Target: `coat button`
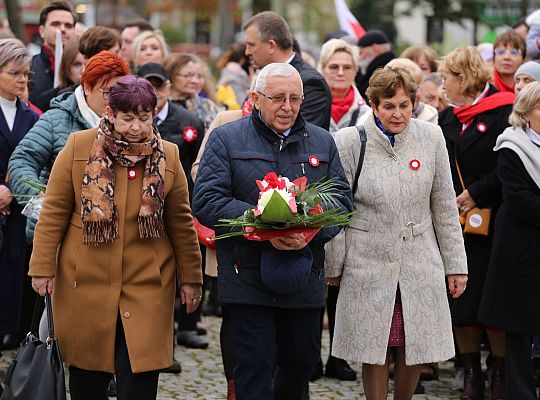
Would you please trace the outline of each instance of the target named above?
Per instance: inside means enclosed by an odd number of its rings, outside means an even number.
[[[129,312],[125,312],[124,315],[125,318],[130,318],[130,316],[131,316]]]

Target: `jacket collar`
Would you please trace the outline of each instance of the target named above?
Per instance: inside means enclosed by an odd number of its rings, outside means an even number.
[[[255,127],[256,131],[268,140],[273,142],[277,142],[281,139],[274,130],[273,130],[261,119],[259,110],[254,106],[251,114],[251,118]],[[305,121],[299,112],[289,134],[284,141],[285,143],[289,143],[301,140],[304,136],[309,135],[305,129]]]

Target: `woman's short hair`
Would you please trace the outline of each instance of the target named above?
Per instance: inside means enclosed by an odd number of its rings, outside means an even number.
[[[523,58],[527,57],[526,56],[526,44],[523,38],[516,32],[512,28],[502,33],[497,36],[494,45],[494,50],[500,47],[504,47],[509,46],[512,48],[519,50]]]
[[[409,46],[400,54],[400,58],[406,58],[411,60],[418,64],[419,59],[423,55],[425,56],[428,62],[431,72],[436,72],[438,67],[437,61],[439,57],[437,53],[430,47],[426,46]]]
[[[513,110],[509,117],[509,123],[514,127],[526,130],[529,122],[524,118],[534,110],[540,107],[540,82],[532,82],[523,88],[519,93],[513,107]]]
[[[85,31],[80,38],[79,52],[88,58],[90,58],[102,51],[111,49],[116,45],[121,46],[121,39],[119,34],[116,30],[102,26],[96,26]]]
[[[132,47],[132,57],[135,62],[137,62],[138,56],[141,50],[142,44],[146,39],[150,38],[155,37],[158,41],[162,50],[164,60],[169,56],[169,50],[167,44],[162,34],[156,31],[145,31],[137,35],[133,42]]]
[[[65,45],[63,49],[62,57],[60,65],[59,73],[60,79],[60,88],[65,88],[75,83],[71,79],[70,75],[71,67],[77,56],[80,52],[79,49],[80,39],[77,35],[71,37]]]
[[[157,99],[154,88],[148,80],[134,75],[128,75],[119,79],[110,89],[108,101],[114,116],[120,111],[125,113],[132,112],[137,114],[141,111],[148,112],[154,112],[157,104]]]
[[[165,59],[164,66],[168,73],[172,82],[175,77],[185,65],[191,62],[195,64],[201,64],[201,60],[195,54],[189,53],[172,53]]]
[[[439,68],[439,72],[452,74],[456,76],[463,75],[463,86],[461,90],[464,95],[475,98],[478,94],[484,90],[486,83],[491,80],[491,74],[477,49],[471,46],[457,48],[444,57]]]
[[[338,52],[344,52],[349,54],[352,58],[353,64],[356,71],[358,71],[359,67],[360,67],[358,50],[344,40],[342,39],[331,39],[322,45],[319,61],[317,68],[320,73],[323,69],[326,66],[333,55]]]
[[[112,79],[117,77],[121,77],[130,73],[128,64],[126,62],[120,55],[107,51],[102,51],[91,58],[87,63],[80,82],[83,87],[87,85],[93,88],[99,83],[106,84]]]
[[[369,80],[369,85],[366,91],[367,98],[378,108],[381,99],[385,99],[392,98],[397,92],[401,88],[410,99],[412,104],[414,105],[416,98],[417,85],[409,72],[405,69],[401,67],[394,67],[386,66],[375,71]]]
[[[407,70],[418,86],[421,84],[424,76],[423,72],[418,64],[412,60],[408,58],[400,57],[401,58],[396,58],[388,62],[386,65],[390,67],[397,68],[401,68]]]
[[[31,62],[31,58],[26,47],[19,39],[11,38],[7,38],[5,39],[0,39],[0,68],[13,61],[19,66],[23,66]]]

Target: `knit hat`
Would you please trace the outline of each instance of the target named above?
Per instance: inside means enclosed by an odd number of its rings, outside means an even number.
[[[380,30],[374,29],[373,30],[369,30],[359,39],[358,44],[359,47],[367,47],[376,44],[381,44],[390,43],[390,41],[384,32]]]
[[[528,61],[521,65],[516,71],[514,76],[515,78],[520,75],[526,75],[538,82],[540,82],[540,63],[539,63],[535,61]]]

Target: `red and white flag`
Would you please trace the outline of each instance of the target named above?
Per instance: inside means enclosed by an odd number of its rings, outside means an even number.
[[[344,0],[334,0],[337,18],[339,22],[340,29],[346,32],[351,36],[360,39],[365,34],[365,30],[362,26],[350,11],[347,5]]]

